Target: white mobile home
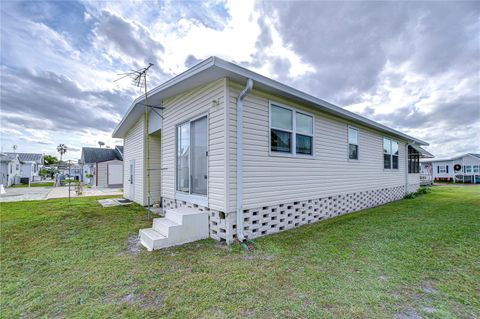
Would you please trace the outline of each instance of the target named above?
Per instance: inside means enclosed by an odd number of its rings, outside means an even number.
[[[0,153],[0,184],[4,185],[4,187],[8,187],[12,185],[16,184],[20,182],[21,170],[21,163],[18,154],[10,153],[12,154]]]
[[[440,159],[422,160],[421,165],[422,174],[430,176],[433,181],[447,181],[459,183],[480,183],[480,154],[467,153],[467,154],[460,155],[452,158],[444,159]]]
[[[124,196],[143,205],[148,203],[148,172],[150,172],[150,201],[161,203],[167,218],[155,219],[153,228],[140,231],[142,241],[150,250],[190,240],[177,234],[183,232],[195,232],[195,239],[209,236],[229,243],[237,239],[241,241],[281,231],[320,220],[401,199],[406,193],[416,191],[419,186],[419,160],[423,152],[421,145],[429,144],[231,63],[212,57],[150,91],[146,107],[144,95],[135,100],[113,133],[113,138],[124,138]],[[187,220],[195,214],[208,216],[189,226]],[[148,169],[147,145],[150,165]]]
[[[44,163],[43,154],[29,153],[5,153],[11,155],[17,155],[20,162],[20,178],[28,178],[29,182],[40,180],[39,172]]]

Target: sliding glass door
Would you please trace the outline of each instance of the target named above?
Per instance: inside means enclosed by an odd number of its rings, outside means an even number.
[[[204,196],[207,196],[207,158],[208,154],[207,131],[207,117],[205,116],[185,123],[177,127],[177,190],[185,193]]]

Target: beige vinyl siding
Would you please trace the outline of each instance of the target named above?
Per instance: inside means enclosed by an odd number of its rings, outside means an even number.
[[[124,139],[124,197],[134,201],[142,205],[146,205],[144,190],[144,153],[145,155],[144,146],[144,117],[142,116],[133,127],[129,130]],[[130,183],[128,180],[130,176],[130,162],[133,158],[135,161],[135,194],[134,198],[130,198]]]
[[[215,81],[188,91],[163,101],[163,109],[162,146],[162,196],[168,198],[175,198],[176,164],[176,126],[193,118],[203,115],[208,115],[208,206],[213,209],[224,211],[225,195],[224,197],[225,183],[225,128],[224,123],[225,93],[226,79],[220,79]]]
[[[418,173],[411,173],[413,174],[408,174],[408,183],[409,185],[414,184],[420,184],[420,174]]]
[[[102,162],[98,163],[98,168],[97,175],[98,175],[97,179],[98,183],[97,186],[102,187],[107,187],[109,186],[108,181],[108,172],[107,168],[108,164],[122,164],[123,162],[119,160],[114,160],[110,161]]]
[[[384,134],[310,108],[307,108],[287,100],[257,91],[254,84],[254,90],[244,99],[244,175],[243,179],[244,197],[243,208],[247,209],[294,201],[304,200],[357,191],[405,185],[405,143],[395,138],[399,143],[399,170],[383,170],[383,138]],[[312,113],[315,118],[314,158],[269,156],[270,143],[269,138],[269,100]],[[236,199],[236,99],[244,86],[230,81],[229,145],[230,153],[229,183],[230,187],[230,211],[235,211]],[[358,128],[359,160],[348,160],[348,124]]]
[[[150,171],[151,199],[152,203],[160,203],[161,189],[161,136],[158,132],[158,134],[149,135],[150,155]]]

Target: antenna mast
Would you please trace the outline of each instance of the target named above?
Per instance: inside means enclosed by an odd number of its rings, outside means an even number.
[[[150,166],[150,155],[149,130],[149,111],[147,83],[147,72],[153,65],[151,62],[147,67],[134,71],[128,73],[118,74],[123,76],[116,80],[115,82],[122,79],[126,77],[132,78],[134,85],[140,88],[144,87],[145,101],[145,138],[146,142],[147,174],[147,202],[148,216],[148,220],[150,220],[151,207],[150,203],[151,199]]]

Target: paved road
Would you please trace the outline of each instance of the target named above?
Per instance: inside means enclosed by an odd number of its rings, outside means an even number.
[[[7,188],[5,194],[0,194],[0,202],[24,201],[27,200],[42,200],[46,199],[48,194],[54,188],[50,187],[20,187],[16,188]]]

